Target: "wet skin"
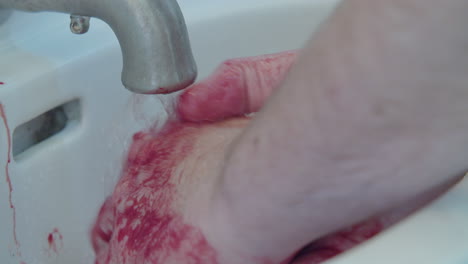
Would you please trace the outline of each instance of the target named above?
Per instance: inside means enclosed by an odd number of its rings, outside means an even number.
[[[159,131],[144,131],[134,135],[122,176],[113,193],[103,205],[91,234],[97,264],[126,263],[177,264],[185,263],[200,264],[275,263],[270,257],[244,253],[241,243],[232,238],[222,237],[216,228],[218,224],[212,204],[221,176],[226,154],[253,117],[247,115],[258,111],[272,90],[279,85],[296,58],[295,51],[252,58],[229,60],[222,64],[211,77],[195,85],[181,95],[173,118]],[[286,255],[281,263],[315,264],[334,256],[374,236],[438,195],[447,186],[443,186],[418,198],[403,208],[399,208],[322,238],[315,238]]]

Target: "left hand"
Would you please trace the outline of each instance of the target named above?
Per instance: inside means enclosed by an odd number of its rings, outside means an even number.
[[[98,264],[119,263],[160,263],[164,264],[201,263],[207,264],[224,263],[256,263],[256,255],[247,256],[224,243],[212,232],[215,221],[210,207],[213,194],[220,177],[225,155],[230,145],[242,131],[250,119],[244,115],[258,110],[271,91],[282,79],[294,60],[295,53],[289,52],[276,55],[263,56],[258,58],[229,60],[222,64],[213,76],[195,85],[181,95],[177,111],[181,122],[170,122],[159,132],[149,131],[136,134],[129,152],[124,172],[113,193],[103,205],[92,231],[92,240]],[[276,72],[267,71],[272,65],[276,65]]]

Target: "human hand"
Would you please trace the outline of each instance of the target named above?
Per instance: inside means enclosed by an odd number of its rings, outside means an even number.
[[[375,170],[367,170],[377,172],[377,174],[390,176],[386,179],[386,191],[379,192],[374,190],[372,193],[379,194],[381,199],[384,194],[392,199],[387,199],[389,202],[385,204],[380,201],[376,195],[374,200],[369,197],[370,188],[366,189],[366,192],[353,192],[356,195],[346,200],[356,202],[356,198],[359,198],[362,205],[356,210],[356,214],[351,217],[349,221],[340,217],[340,214],[332,214],[332,212],[338,212],[338,206],[330,206],[331,209],[324,214],[320,219],[328,219],[331,224],[325,228],[318,221],[309,221],[310,228],[306,230],[303,225],[298,225],[294,218],[298,219],[310,217],[311,213],[303,210],[305,213],[301,214],[300,211],[284,210],[287,208],[284,204],[275,208],[262,207],[264,213],[268,211],[283,212],[291,222],[281,222],[278,219],[271,219],[271,221],[263,221],[265,219],[249,213],[245,214],[251,219],[262,219],[262,220],[256,220],[260,222],[259,225],[263,225],[265,230],[272,230],[268,234],[259,229],[249,228],[248,225],[243,225],[244,228],[239,228],[238,225],[233,225],[233,232],[241,231],[242,235],[240,236],[237,233],[217,232],[227,230],[226,226],[218,226],[220,215],[226,217],[226,214],[218,212],[219,207],[213,210],[208,202],[213,199],[213,193],[216,193],[216,186],[219,182],[226,182],[225,179],[219,179],[221,164],[223,164],[226,150],[232,147],[231,142],[239,140],[238,134],[245,134],[243,127],[246,123],[242,123],[242,126],[232,130],[232,127],[223,132],[216,132],[213,130],[213,134],[206,131],[211,131],[190,127],[188,130],[192,132],[186,134],[184,131],[182,138],[174,139],[172,142],[188,142],[190,145],[199,141],[196,138],[202,135],[210,135],[205,138],[206,142],[201,143],[191,150],[202,153],[216,153],[216,155],[210,157],[201,155],[195,162],[189,157],[196,157],[194,153],[188,150],[189,155],[186,157],[184,156],[182,163],[177,160],[176,164],[164,161],[172,173],[174,170],[180,177],[173,177],[190,183],[189,177],[184,175],[206,175],[215,180],[199,180],[200,184],[210,189],[203,192],[191,191],[183,192],[192,188],[189,186],[197,186],[189,184],[178,184],[179,181],[176,181],[170,185],[156,186],[157,188],[162,188],[161,190],[167,190],[167,186],[180,186],[176,188],[173,187],[169,188],[172,191],[156,192],[161,195],[150,195],[149,189],[138,189],[137,186],[141,185],[133,185],[137,180],[130,177],[123,177],[128,180],[116,189],[116,192],[128,190],[126,186],[133,186],[128,193],[122,192],[116,195],[112,206],[108,206],[117,212],[112,214],[111,220],[103,222],[112,222],[114,225],[112,228],[100,228],[100,224],[97,225],[96,234],[104,234],[104,236],[100,236],[104,242],[102,244],[95,240],[99,252],[108,252],[100,255],[103,262],[108,258],[109,251],[107,249],[115,249],[111,254],[120,254],[121,259],[111,257],[115,262],[124,262],[133,263],[144,260],[145,255],[143,251],[150,252],[146,254],[149,256],[154,253],[154,263],[161,263],[163,260],[165,263],[178,263],[177,261],[189,258],[194,263],[245,263],[246,258],[253,263],[271,260],[273,263],[279,262],[312,240],[318,239],[317,234],[324,235],[334,231],[333,229],[357,221],[358,219],[366,218],[371,215],[389,208],[397,203],[408,202],[424,190],[427,190],[448,179],[448,178],[433,180],[436,179],[434,176],[440,176],[436,174],[444,174],[441,168],[432,171],[429,168],[422,167],[415,162],[414,163],[397,164],[399,169],[397,170],[394,169],[395,161],[384,162],[377,166],[372,161],[370,153],[374,153],[374,157],[379,157],[376,152],[369,152],[362,156],[362,161],[367,161],[368,167],[374,167]],[[452,40],[457,37],[453,30],[442,34],[439,32],[437,39],[432,45],[426,45],[424,49],[417,49],[423,39],[432,40],[428,35],[411,35],[410,41],[402,44],[409,44],[408,46],[396,44],[397,49],[386,47],[384,49],[374,49],[373,52],[382,51],[385,56],[365,57],[374,59],[371,62],[365,60],[356,60],[356,56],[348,61],[339,59],[339,62],[349,62],[342,65],[337,65],[335,60],[334,63],[329,63],[330,61],[316,61],[317,66],[311,65],[310,61],[314,61],[314,58],[317,58],[317,50],[324,52],[326,59],[330,59],[330,54],[334,52],[330,52],[331,47],[325,48],[326,45],[338,43],[353,44],[348,46],[358,45],[358,44],[377,44],[372,42],[365,42],[373,39],[366,34],[374,31],[359,31],[360,37],[350,39],[352,43],[347,43],[346,41],[337,41],[336,37],[341,35],[338,32],[344,33],[336,28],[346,29],[346,24],[349,20],[344,18],[349,18],[349,9],[348,14],[335,15],[334,21],[327,24],[317,40],[318,44],[315,44],[315,48],[311,49],[313,52],[305,53],[302,60],[302,72],[305,72],[304,69],[312,69],[309,80],[320,80],[320,81],[311,81],[325,90],[309,89],[318,96],[305,96],[294,87],[298,87],[293,81],[301,78],[295,78],[301,75],[301,70],[295,70],[294,77],[289,77],[289,81],[284,82],[287,84],[281,85],[281,92],[278,92],[275,100],[269,102],[271,109],[275,108],[279,101],[294,102],[289,99],[294,98],[298,102],[301,97],[307,100],[311,98],[315,98],[310,105],[320,110],[325,103],[333,103],[346,110],[339,120],[332,119],[337,116],[333,110],[337,110],[332,108],[327,109],[332,111],[324,111],[325,115],[320,117],[322,121],[327,121],[325,124],[329,127],[324,127],[322,122],[322,126],[315,126],[321,128],[322,132],[327,131],[330,136],[325,137],[329,142],[339,142],[334,145],[334,151],[340,150],[353,150],[357,143],[364,142],[359,140],[365,139],[374,143],[386,143],[389,140],[382,135],[388,135],[382,132],[381,134],[375,132],[389,131],[384,128],[389,126],[395,128],[412,128],[408,130],[404,129],[392,134],[398,135],[392,138],[398,142],[399,139],[411,139],[417,141],[414,137],[408,137],[407,131],[425,132],[420,129],[430,123],[431,132],[445,132],[439,133],[439,138],[441,138],[441,134],[446,138],[460,139],[459,135],[462,135],[463,129],[458,129],[456,124],[463,124],[458,126],[463,128],[465,120],[461,113],[464,113],[464,95],[463,85],[457,85],[458,82],[463,83],[464,61],[460,55],[460,48],[453,44],[457,42]],[[135,234],[146,235],[133,238],[137,239],[133,241],[138,241],[143,244],[141,248],[134,248],[126,252],[126,241],[117,241],[120,233],[118,229],[126,226],[124,220],[126,216],[125,211],[117,210],[122,209],[122,201],[125,201],[129,196],[131,199],[133,195],[146,195],[151,198],[146,201],[150,204],[146,206],[156,218],[151,218],[156,220],[160,215],[169,217],[165,218],[169,223],[175,223],[160,230],[175,230],[170,228],[182,224],[183,227],[187,225],[194,229],[184,233],[189,235],[190,238],[178,237],[175,241],[187,241],[182,243],[184,246],[180,248],[160,247],[157,250],[148,251],[150,245],[153,245],[148,240],[154,241],[155,245],[159,243],[160,245],[181,245],[173,242],[171,234],[178,234],[178,232],[163,232],[154,234],[151,237],[149,232],[147,236],[145,230],[136,228],[139,232],[135,232]],[[261,104],[254,100],[244,100],[251,97],[245,94],[245,87],[249,87],[249,85],[238,85],[234,87],[241,87],[239,91],[244,91],[240,94],[228,94],[229,96],[237,96],[233,101],[229,97],[226,101],[222,101],[227,98],[223,96],[219,97],[218,92],[211,92],[210,88],[204,91],[216,95],[209,100],[205,100],[197,95],[187,95],[181,98],[181,101],[192,102],[192,104],[188,103],[185,111],[184,104],[179,105],[179,111],[183,120],[187,121],[215,121],[234,115],[245,115],[260,108]],[[271,239],[270,233],[275,233],[279,228],[272,228],[270,224],[274,223],[276,227],[285,226],[286,223],[306,236],[296,237],[297,233],[286,237],[286,239]],[[451,55],[446,57],[441,53],[434,57],[425,57],[425,55],[430,55],[430,47],[445,47],[445,44],[451,44],[454,49],[458,48],[458,51],[450,53]],[[416,32],[414,27],[403,33],[429,32],[431,28],[437,28],[439,20],[428,21],[426,16],[426,22],[432,22],[427,24],[421,23],[410,24],[416,26]],[[450,168],[446,175],[452,176],[460,170],[460,154],[457,159],[452,159],[452,161],[444,165],[443,168]],[[366,121],[368,116],[364,116],[360,114],[369,114],[364,111],[368,106],[378,106],[377,108],[368,108],[376,110],[381,119],[371,119],[377,122],[371,125]],[[392,57],[395,54],[391,52],[403,52],[411,63],[411,67],[401,67],[400,61]],[[324,98],[320,93],[326,91],[327,85],[346,85],[347,91],[338,86],[338,90],[329,91],[327,96],[336,96],[332,98]],[[309,184],[304,184],[305,181],[289,181],[298,184],[301,183],[303,186],[308,186],[315,182],[319,186],[327,181],[316,177],[306,182]],[[202,254],[205,257],[201,259],[191,250],[197,248],[196,245],[206,245],[205,242],[210,245],[206,250],[197,250],[206,254]],[[333,58],[351,58],[345,55],[351,56],[353,51],[350,52],[351,48],[340,50]],[[165,209],[154,213],[156,201],[166,200],[170,206],[165,205],[162,208]],[[259,89],[261,95],[257,97],[260,103],[270,93],[273,86],[269,86],[269,90]],[[162,149],[156,146],[164,146],[164,142],[158,141],[155,137],[156,134],[149,135],[148,142],[154,141],[159,144],[153,144],[156,149]],[[436,88],[441,85],[454,87],[453,93],[440,93],[441,90]],[[200,166],[199,160],[205,160],[215,166],[203,171],[196,169],[198,167],[208,168],[205,163],[203,166]],[[215,150],[218,147],[211,149],[205,147],[210,145],[210,142],[218,142],[213,145],[226,144],[218,153]],[[229,131],[236,131],[229,139],[212,140],[225,133],[230,134]],[[192,164],[193,171],[199,171],[195,174],[187,173],[183,168],[190,168],[189,165],[179,166],[185,162]],[[180,157],[177,150],[169,150],[168,160],[174,160],[173,157]],[[260,120],[265,120],[268,115],[271,119],[273,116],[281,116],[284,119],[287,115],[279,115],[281,111],[276,111],[278,115],[263,114]],[[416,170],[415,177],[412,178],[407,177],[410,170],[405,170],[407,168],[411,169],[420,168],[421,171]],[[431,64],[446,69],[437,73],[431,72]],[[342,126],[347,129],[337,129],[329,124],[335,124],[344,121],[343,124],[350,126]],[[322,74],[327,74],[338,78],[330,82],[330,76],[321,77],[320,75],[317,75],[318,67]],[[392,32],[392,29],[383,30],[384,34],[395,33],[393,36],[398,40],[398,30]],[[237,178],[232,176],[242,176],[242,174],[231,173],[229,183],[235,183]],[[264,181],[259,181],[257,187],[261,187],[261,183],[268,183],[270,186],[281,186],[271,180],[272,183]],[[283,187],[285,193],[300,193],[301,195],[296,195],[295,198],[301,198],[302,192],[295,192]],[[346,173],[331,173],[338,178],[354,174]],[[238,203],[236,210],[241,213],[246,203]],[[421,90],[414,90],[411,93],[401,92],[410,87],[416,87]],[[193,131],[205,131],[202,134],[195,133],[197,136],[194,137],[189,136],[187,140],[182,139],[187,135],[194,135]],[[392,187],[391,183],[401,183],[405,188],[400,189]],[[249,190],[250,194],[243,197],[255,197],[256,193],[252,190],[256,188],[244,189]],[[430,87],[422,89],[424,86],[414,80],[425,80],[425,84],[434,84],[425,87]],[[426,139],[436,139],[435,134],[421,133],[427,136]],[[415,102],[415,94],[423,94],[421,97],[424,100]],[[317,166],[317,174],[323,174],[325,172],[324,168]],[[251,240],[252,237],[265,239],[268,243],[259,243],[261,239],[254,241]],[[440,62],[447,62],[454,71],[444,68],[444,63],[440,64]],[[149,168],[154,167],[155,160],[148,160]],[[435,115],[440,122],[428,122]],[[346,201],[336,199],[340,205],[346,206]],[[387,173],[388,171],[399,171],[394,174],[398,179]],[[396,99],[397,104],[381,104],[378,102],[395,102]],[[388,59],[388,63],[378,64],[378,62],[382,62],[382,58]],[[456,146],[456,140],[448,142],[450,146]],[[440,191],[431,191],[429,197],[434,197],[434,193],[440,193]],[[142,156],[140,158],[150,155],[146,151],[141,152]],[[294,120],[294,114],[286,118],[287,121]],[[427,153],[441,153],[431,148]],[[146,163],[137,165],[145,167],[145,170],[141,172],[147,173]],[[315,204],[313,207],[315,211],[319,210],[320,205]],[[249,199],[253,204],[259,208],[256,200]],[[417,75],[411,74],[411,69],[417,69]],[[450,107],[442,101],[453,101]],[[446,119],[456,113],[457,119]],[[200,193],[208,194],[208,197],[200,198]],[[445,133],[452,128],[457,128],[455,132]],[[388,89],[388,83],[393,84],[394,89]],[[384,77],[398,76],[399,80]],[[351,190],[351,185],[341,184],[342,187],[348,187]],[[302,103],[299,104],[304,110],[308,108]],[[444,100],[435,100],[440,94]],[[359,178],[352,181],[358,186]],[[352,23],[347,24],[356,26],[355,20],[351,20]],[[313,235],[311,230],[321,230]],[[297,141],[305,145],[305,142],[300,140],[298,136]],[[339,169],[344,167],[336,166],[338,169],[332,171],[340,172]],[[339,9],[337,13],[343,12],[346,8]],[[359,54],[369,54],[361,49],[357,50],[364,53]],[[101,232],[102,230],[115,230],[111,232]],[[257,193],[266,193],[259,188]],[[300,111],[295,113],[309,113],[308,111]],[[426,176],[423,181],[418,175]],[[223,98],[216,104],[217,101],[212,99]],[[370,21],[363,19],[361,22],[367,23]],[[431,63],[423,63],[429,58]],[[464,23],[457,24],[452,20],[453,25],[460,25]],[[347,134],[339,133],[340,131],[347,131]],[[205,111],[203,114],[200,110],[197,115],[197,109]],[[125,259],[126,254],[133,254]],[[381,145],[375,144],[377,150]],[[380,26],[385,25],[385,22],[378,24]],[[392,42],[381,42],[382,45]],[[185,145],[179,145],[183,150]],[[443,129],[433,130],[434,127]],[[411,120],[418,120],[413,124]],[[168,139],[167,137],[160,137],[161,139]],[[280,246],[287,242],[287,246]],[[368,76],[363,75],[363,72],[366,72]],[[190,110],[189,106],[196,107]],[[230,221],[236,222],[239,218]],[[173,194],[170,196],[165,195],[169,193]],[[288,126],[289,129],[296,126]],[[139,217],[145,217],[140,213]],[[381,99],[392,99],[387,101]],[[237,102],[233,104],[225,104],[228,103]],[[301,117],[300,120],[307,120]],[[356,123],[364,126],[357,126]],[[205,184],[210,181],[212,184]],[[353,3],[353,1],[348,1],[348,3]],[[343,73],[347,78],[343,78]],[[399,105],[403,107],[393,107]],[[431,111],[421,111],[427,109]],[[450,137],[450,135],[455,135],[455,137]],[[252,212],[250,207],[248,212]],[[365,127],[367,130],[360,129]],[[307,65],[312,67],[303,67]],[[389,80],[394,82],[385,82]],[[192,101],[193,98],[199,98]],[[358,101],[352,101],[357,98]],[[208,105],[208,108],[202,108]],[[374,147],[374,144],[368,145]],[[309,216],[305,217],[308,212]],[[448,78],[456,76],[456,78]],[[284,236],[284,232],[280,234]],[[332,170],[327,170],[330,173]],[[340,45],[333,45],[336,47]],[[123,197],[126,199],[119,199]],[[408,84],[414,84],[414,86]],[[197,102],[203,102],[199,104]],[[432,102],[436,104],[430,104]],[[215,109],[221,109],[221,111]],[[205,124],[199,126],[205,126]],[[427,160],[433,160],[433,158]],[[432,181],[426,181],[428,179]],[[340,192],[346,194],[346,192]]]
[[[243,116],[259,109],[264,100],[276,84],[280,82],[294,60],[295,53],[288,52],[254,58],[230,60],[226,62],[209,78],[193,86],[183,94],[180,99],[184,104],[178,104],[178,116],[183,121],[171,121],[159,132],[149,131],[136,134],[126,163],[124,172],[113,193],[103,205],[92,231],[92,240],[98,263],[162,263],[166,264],[195,263],[213,264],[218,263],[255,263],[254,256],[244,256],[237,254],[235,248],[218,244],[219,238],[213,232],[212,226],[215,222],[211,210],[211,202],[228,147],[246,126],[250,119]],[[213,100],[213,94],[230,93],[231,97],[226,97],[239,108],[227,107],[224,100]],[[263,93],[252,93],[257,89]],[[229,81],[231,85],[222,85]]]
[[[280,53],[247,58],[231,59],[224,62],[217,68],[211,76],[187,89],[179,98],[177,107],[180,118],[184,121],[196,122],[219,121],[228,118],[243,116],[258,112],[276,87],[281,84],[297,57],[297,51],[288,51]]]
[[[288,71],[295,58],[294,53],[287,53],[232,60],[226,62],[210,77],[187,90],[180,98],[187,106],[200,105],[192,109],[178,105],[178,115],[183,121],[171,121],[161,132],[149,131],[135,135],[123,176],[117,185],[113,194],[104,204],[92,232],[92,239],[97,258],[97,263],[162,263],[167,264],[192,263],[215,264],[248,263],[266,264],[275,256],[257,256],[254,251],[262,246],[236,239],[232,237],[225,237],[216,229],[218,212],[213,212],[213,198],[221,176],[220,172],[229,148],[251,120],[244,116],[260,109],[269,94]],[[315,264],[341,253],[375,235],[427,201],[432,196],[427,196],[404,207],[355,225],[321,239],[300,246],[289,252],[286,261],[295,264]],[[229,93],[228,99],[236,98],[238,108],[232,108],[222,100],[205,100],[215,93]],[[244,80],[227,86],[218,84],[233,79]],[[202,109],[208,101],[211,111],[206,112]],[[240,244],[245,244],[251,251],[246,254]],[[261,97],[253,101],[247,94]],[[261,236],[259,230],[246,230]],[[270,68],[281,69],[272,75]],[[254,89],[261,89],[263,93],[255,93]],[[276,208],[286,212],[288,208]],[[257,102],[252,106],[251,101]]]
[[[227,208],[235,230],[224,236],[246,241],[244,245],[263,245],[255,250],[257,254],[272,256],[276,263],[301,244],[390,209],[409,203],[421,195],[455,180],[467,170],[465,145],[468,141],[468,89],[466,47],[468,43],[465,27],[468,22],[464,13],[468,8],[467,1],[381,1],[349,0],[343,2],[321,27],[301,54],[283,83],[273,94],[266,105],[237,141],[228,156],[218,197],[219,208]]]
[[[463,13],[467,8],[465,1],[380,1],[350,0],[344,2],[321,28],[302,54],[287,79],[269,101],[267,106],[237,142],[225,172],[224,191],[219,196],[225,200],[223,207],[229,204],[239,230],[249,230],[239,235],[263,245],[266,253],[278,248],[284,248],[283,256],[295,246],[286,237],[291,231],[273,233],[265,230],[279,230],[282,222],[294,223],[296,236],[303,235],[302,242],[398,206],[408,203],[417,196],[450,182],[466,170],[465,149],[468,133],[466,74],[467,65],[464,51],[468,40],[464,28],[467,22]],[[296,213],[284,214],[279,210],[272,213],[269,206],[273,197],[297,209]],[[291,216],[303,213],[309,208],[324,208],[322,212],[316,211],[302,214],[307,221]],[[265,236],[251,231],[263,229]],[[262,188],[262,192],[251,191]]]
[[[281,83],[293,64],[297,56],[297,52],[287,52],[278,54],[230,60],[223,63],[210,77],[195,85],[181,95],[178,106],[179,114],[183,120],[202,123],[253,114],[259,110],[267,100],[269,96]],[[297,248],[288,255],[294,264],[315,264],[337,255],[370,238],[394,224],[437,197],[453,184],[454,180],[414,197],[404,205],[385,211],[362,222],[354,224],[337,232],[333,232],[319,239],[313,238],[301,247]],[[245,243],[246,247],[254,249],[262,245],[249,244],[240,239],[239,243]],[[261,230],[247,230],[247,232],[262,236]],[[279,206],[275,209],[288,213],[288,208]],[[326,211],[326,208],[313,208],[314,211]],[[344,226],[353,224],[344,219]],[[255,249],[251,252],[251,259],[255,254]],[[271,69],[276,69],[273,75]],[[209,228],[208,233],[213,232]],[[295,239],[291,237],[291,243]],[[261,259],[257,255],[256,259]]]

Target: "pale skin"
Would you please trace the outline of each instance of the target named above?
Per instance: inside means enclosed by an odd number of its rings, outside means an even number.
[[[316,256],[317,251],[304,252],[300,255],[295,255],[298,251],[320,237],[312,236],[305,242],[300,241],[294,236],[288,236],[288,243],[296,246],[284,251],[280,248],[274,248],[271,255],[261,255],[257,252],[265,245],[259,244],[249,244],[251,251],[247,253],[240,251],[235,242],[249,243],[234,236],[226,237],[216,228],[218,212],[214,212],[211,207],[219,189],[223,169],[228,155],[248,125],[253,122],[254,118],[241,117],[245,114],[249,114],[261,108],[258,100],[253,103],[246,102],[246,106],[237,109],[225,108],[222,101],[207,117],[196,112],[181,112],[192,122],[201,122],[201,126],[196,133],[194,151],[175,167],[178,172],[173,178],[178,179],[178,201],[175,206],[189,224],[200,229],[218,254],[219,263],[257,263],[261,264],[270,263],[315,264],[314,257],[311,261],[307,256]],[[197,100],[192,97],[205,95],[214,89],[225,89],[216,86],[216,80],[224,80],[235,72],[241,80],[248,75],[248,81],[241,81],[234,85],[225,88],[238,91],[237,93],[244,94],[246,90],[257,89],[262,90],[246,94],[264,95],[273,92],[274,86],[258,86],[258,82],[270,84],[279,82],[282,78],[263,71],[255,67],[258,61],[264,61],[265,56],[260,57],[229,60],[222,64],[212,76],[190,88],[185,94],[191,94],[188,101]],[[405,205],[379,212],[378,218],[384,227],[388,227],[432,200],[456,183],[457,179],[431,189],[410,199]],[[279,63],[285,67],[280,75],[286,75],[290,65],[294,61],[285,58],[285,53],[266,56],[273,59],[274,64]],[[272,231],[260,225],[260,229],[255,230],[258,235],[265,235]],[[235,223],[224,218],[223,226],[229,229],[235,227]],[[288,258],[274,259],[275,253],[283,251]],[[322,213],[325,208],[305,209],[306,212],[315,211]],[[261,188],[255,187],[245,191],[254,194]],[[180,145],[193,139],[186,138],[179,140]],[[287,223],[281,223],[283,230],[292,226]],[[237,70],[226,72],[226,65]],[[289,260],[291,256],[299,257],[292,261],[283,262]],[[345,221],[345,226],[357,223]],[[234,244],[223,243],[224,238]],[[200,104],[205,104],[205,100],[199,100]],[[322,234],[328,234],[334,230],[329,230]],[[250,97],[244,95],[246,100]],[[287,213],[289,209],[283,208]]]
[[[248,243],[262,246],[255,248],[257,254],[278,255],[277,260],[298,245],[336,229],[404,203],[421,193],[466,172],[466,146],[468,142],[468,63],[467,48],[468,2],[463,0],[441,1],[382,1],[348,0],[341,5],[299,56],[299,61],[253,122],[233,147],[227,160],[215,207],[238,225],[236,233],[220,224],[220,232],[226,232],[226,237],[238,236],[246,252],[253,248]],[[284,222],[295,228],[285,229]],[[291,242],[291,237],[295,238],[296,244]]]
[[[345,0],[302,52],[297,63],[260,112],[229,151],[213,207],[220,219],[217,232],[230,240],[218,239],[247,254],[272,256],[276,260],[281,260],[299,245],[362,219],[405,203],[419,194],[463,174],[467,170],[466,149],[468,142],[468,32],[465,27],[468,23],[468,2],[463,0],[436,1],[418,0],[371,1],[367,0]],[[229,229],[224,223],[231,219]],[[285,223],[294,228],[285,228]]]
[[[198,131],[193,152],[179,164],[177,210],[189,224],[199,229],[217,252],[219,264],[265,264],[259,260],[267,258],[273,263],[279,263],[310,242],[322,236],[370,217],[405,205],[414,206],[432,198],[467,170],[466,153],[468,142],[468,67],[468,0],[345,0],[336,10],[299,54],[293,66],[284,71],[285,77],[264,86],[244,84],[234,88],[242,90],[245,107],[212,121],[260,111],[251,119],[243,118],[208,124]],[[202,100],[193,95],[188,101]],[[207,83],[190,88],[195,91]]]

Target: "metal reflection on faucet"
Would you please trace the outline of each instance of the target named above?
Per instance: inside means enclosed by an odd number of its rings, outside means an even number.
[[[0,0],[0,9],[9,8],[32,12],[45,11],[52,11],[72,14],[71,30],[75,33],[81,34],[86,32],[89,25],[89,17],[95,17],[107,22],[118,38],[121,47],[123,59],[122,82],[127,89],[134,92],[147,94],[160,93],[170,93],[185,88],[194,82],[197,72],[196,65],[192,53],[185,21],[179,6],[176,0]]]
[[[71,15],[70,18],[71,20],[70,25],[70,29],[72,33],[77,34],[84,34],[88,32],[90,25],[90,17],[86,16],[75,15]]]

